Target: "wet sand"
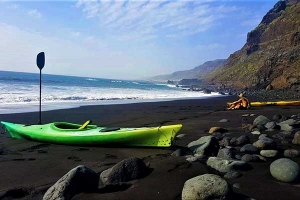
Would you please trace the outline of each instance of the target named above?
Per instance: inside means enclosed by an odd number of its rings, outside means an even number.
[[[181,199],[181,194],[184,182],[193,177],[207,173],[213,173],[220,174],[200,161],[189,163],[184,156],[177,157],[170,154],[179,148],[184,149],[188,143],[208,134],[209,127],[220,126],[229,130],[233,136],[239,136],[247,133],[241,128],[243,123],[252,123],[255,117],[242,117],[243,114],[265,115],[271,119],[276,114],[287,116],[300,113],[300,106],[282,107],[259,107],[249,110],[225,111],[226,102],[236,100],[235,96],[229,97],[218,97],[210,99],[194,100],[182,100],[166,102],[142,103],[120,105],[86,106],[75,108],[42,112],[42,122],[65,121],[75,123],[82,123],[89,119],[99,126],[109,126],[132,127],[155,126],[162,124],[184,124],[179,134],[186,134],[181,138],[176,140],[173,146],[168,148],[143,148],[87,146],[71,146],[41,143],[33,141],[13,139],[2,130],[0,136],[0,199],[41,199],[48,188],[71,169],[79,165],[84,165],[99,173],[124,159],[131,157],[140,157],[152,168],[152,172],[146,177],[132,182],[132,185],[117,192],[109,191],[88,194],[82,193],[77,195],[72,199],[102,199],[113,200],[120,199],[124,200],[141,199]],[[300,183],[293,184],[281,183],[272,178],[269,172],[270,163],[276,159],[267,159],[268,162],[250,163],[253,169],[242,173],[243,177],[232,179],[226,179],[230,184],[239,183],[241,188],[233,188],[235,199],[246,199],[250,197],[256,199],[300,199]],[[38,112],[33,113],[25,113],[0,115],[0,120],[25,124],[34,124],[38,122]],[[300,148],[292,144],[278,145],[278,148]],[[218,121],[225,118],[231,121],[222,124]],[[300,164],[300,157],[291,159]],[[256,139],[250,135],[251,143]],[[267,133],[271,135],[276,133]]]

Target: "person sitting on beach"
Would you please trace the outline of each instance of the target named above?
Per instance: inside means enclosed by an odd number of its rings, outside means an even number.
[[[236,101],[229,104],[228,106],[229,106],[226,110],[244,109],[246,109],[250,108],[250,101],[246,98],[245,98],[243,93],[242,93],[238,95],[240,98],[240,99]]]

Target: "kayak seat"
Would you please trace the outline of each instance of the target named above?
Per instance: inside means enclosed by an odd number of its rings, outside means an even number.
[[[82,130],[82,129],[86,128],[86,126],[92,122],[91,120],[87,120],[83,125],[78,128],[78,130]]]
[[[120,130],[120,127],[106,127],[108,128],[103,128],[98,132],[108,132],[113,131]]]

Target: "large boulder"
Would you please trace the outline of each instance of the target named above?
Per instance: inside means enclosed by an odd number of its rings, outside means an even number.
[[[132,181],[130,180],[139,179],[145,177],[148,171],[148,167],[145,164],[142,159],[136,158],[132,157],[134,158],[130,158],[123,160],[115,165],[113,167],[103,171],[100,175],[100,178],[103,184],[105,185],[118,183]]]
[[[219,145],[218,141],[215,137],[209,136],[204,136],[199,139],[190,143],[187,145],[189,149],[199,156],[200,155],[210,156],[214,156],[217,155],[219,149]]]
[[[262,115],[260,115],[254,119],[253,124],[253,125],[258,126],[260,125],[265,126],[268,122],[272,121],[266,117]]]
[[[296,181],[299,176],[299,169],[300,171],[299,165],[295,162],[289,159],[285,158],[280,158],[282,159],[275,160],[270,166],[270,172],[272,176],[276,179],[280,181],[287,182],[292,182]]]
[[[96,192],[98,188],[99,178],[98,174],[92,170],[82,165],[80,165],[71,170],[61,178],[52,186],[48,189],[43,197],[43,200],[70,200],[76,194],[83,192]]]
[[[220,176],[212,174],[205,174],[193,178],[188,180],[184,183],[184,186],[182,192],[182,200],[199,200],[218,199],[228,199],[229,195],[230,195],[231,191],[230,185],[223,179]]]
[[[228,172],[232,171],[248,169],[249,168],[249,164],[243,161],[239,161],[231,160],[215,157],[211,157],[207,160],[206,164],[212,168],[213,168],[221,172]]]

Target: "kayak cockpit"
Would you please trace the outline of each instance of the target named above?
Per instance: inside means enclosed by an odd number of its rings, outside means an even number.
[[[80,131],[89,130],[97,128],[97,125],[87,125],[85,128],[81,129],[82,125],[78,124],[69,123],[65,122],[55,122],[51,124],[51,128],[55,130],[61,131],[62,130],[73,130]]]

